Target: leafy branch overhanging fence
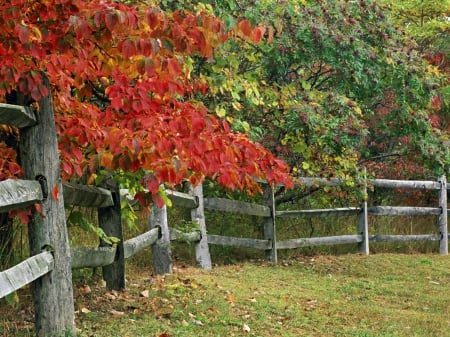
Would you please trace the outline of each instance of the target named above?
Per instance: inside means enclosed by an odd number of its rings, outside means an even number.
[[[148,231],[124,242],[122,232],[120,192],[117,185],[108,180],[103,187],[84,186],[66,183],[62,184],[59,177],[59,165],[52,105],[49,97],[41,100],[39,115],[29,107],[0,104],[0,124],[8,124],[22,128],[20,148],[26,180],[7,180],[0,182],[0,213],[22,208],[38,203],[42,206],[42,214],[35,213],[29,226],[30,252],[32,256],[10,269],[0,272],[0,299],[32,282],[37,334],[48,336],[59,335],[70,330],[74,335],[74,313],[71,268],[102,267],[107,287],[111,289],[125,289],[125,260],[144,248],[151,246],[154,272],[158,274],[172,273],[170,241],[176,240],[194,242],[197,263],[202,268],[211,269],[211,261],[208,245],[212,244],[254,248],[264,250],[269,261],[277,262],[277,250],[320,245],[357,244],[361,252],[369,255],[369,242],[422,241],[438,241],[440,254],[448,254],[447,191],[450,187],[443,176],[437,181],[408,181],[377,179],[362,181],[365,196],[368,183],[376,187],[436,190],[440,199],[437,207],[400,207],[386,206],[368,207],[365,199],[359,207],[311,210],[276,211],[273,189],[264,185],[264,201],[262,205],[219,198],[204,198],[202,186],[191,187],[188,194],[175,191],[166,191],[174,205],[191,209],[191,220],[199,224],[199,230],[188,234],[169,228],[166,208],[153,207],[150,218]],[[323,217],[357,215],[356,234],[309,238],[300,238],[278,241],[276,235],[276,219],[286,217]],[[99,225],[107,235],[116,237],[121,240],[114,248],[103,243],[97,248],[69,248],[63,205],[73,205],[98,208]],[[261,217],[264,231],[263,238],[241,238],[207,234],[204,209],[252,215]],[[439,229],[437,233],[422,235],[369,235],[368,215],[426,215],[436,215]],[[345,182],[338,179],[303,178],[300,183],[307,185],[337,186]]]

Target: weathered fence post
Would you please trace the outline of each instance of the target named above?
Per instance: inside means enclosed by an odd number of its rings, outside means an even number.
[[[170,234],[168,225],[167,214],[167,209],[166,205],[160,208],[154,203],[151,210],[149,225],[150,229],[160,226],[161,230],[161,237],[155,244],[151,246],[153,262],[153,267],[154,273],[158,275],[163,274],[172,274],[172,264],[170,244]]]
[[[367,187],[367,176],[366,169],[364,169],[364,177],[363,188],[362,192],[363,196],[362,209],[357,218],[357,234],[362,235],[363,241],[358,244],[359,251],[365,255],[369,255],[369,242],[368,219],[368,213],[367,202],[368,198]]]
[[[197,264],[204,269],[209,270],[213,267],[212,266],[207,239],[207,234],[205,218],[204,211],[203,188],[202,184],[198,184],[195,188],[191,186],[189,187],[191,195],[195,197],[198,203],[198,207],[191,210],[191,220],[197,222],[200,228],[201,236],[200,241],[195,244],[195,251]]]
[[[448,255],[448,226],[447,222],[448,218],[447,207],[447,185],[446,176],[442,176],[439,180],[441,187],[439,191],[439,207],[441,208],[441,212],[438,219],[439,230],[441,237],[439,247],[440,254]]]
[[[121,214],[121,200],[119,187],[117,183],[112,180],[110,176],[102,187],[109,189],[111,192],[114,204],[113,206],[98,208],[98,219],[99,227],[102,228],[106,235],[114,237],[120,240],[117,244],[115,261],[111,264],[102,267],[103,277],[106,282],[107,289],[120,290],[125,288],[125,268],[124,241]],[[108,246],[110,245],[102,241],[101,241],[99,246]]]
[[[30,180],[39,179],[42,185],[45,199],[42,203],[42,215],[35,211],[28,226],[30,249],[31,256],[41,253],[43,249],[51,250],[54,257],[54,266],[52,271],[33,282],[32,288],[35,311],[35,324],[37,336],[61,336],[65,334],[75,335],[73,291],[70,250],[66,225],[64,204],[60,174],[60,164],[51,94],[39,101],[39,123],[35,126],[21,129],[19,149],[22,167],[24,171],[24,178]],[[43,73],[44,83],[50,91],[49,81]]]
[[[264,187],[264,203],[270,210],[270,217],[266,217],[263,223],[264,239],[271,241],[271,249],[266,250],[266,258],[272,262],[277,263],[277,246],[276,238],[275,207],[275,200],[273,190],[269,184]]]

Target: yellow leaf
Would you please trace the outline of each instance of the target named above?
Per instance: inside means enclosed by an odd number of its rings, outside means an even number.
[[[232,102],[232,105],[235,110],[240,111],[241,109],[241,104],[238,102]]]
[[[216,107],[216,111],[215,111],[218,117],[223,118],[226,116],[226,110],[222,107]]]

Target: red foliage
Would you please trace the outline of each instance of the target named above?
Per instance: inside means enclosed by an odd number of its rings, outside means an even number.
[[[208,87],[196,79],[184,63],[187,54],[209,58],[217,46],[232,35],[218,19],[205,13],[196,15],[176,11],[172,15],[155,8],[132,7],[111,1],[51,0],[12,0],[0,5],[0,36],[3,42],[0,46],[0,95],[17,88],[37,101],[49,93],[42,83],[41,70],[46,73],[51,82],[59,136],[63,177],[80,176],[101,167],[135,172],[141,169],[151,173],[156,185],[163,182],[177,184],[187,179],[196,184],[208,176],[231,188],[258,190],[254,178],[266,178],[270,183],[281,182],[291,186],[288,166],[258,144],[253,143],[244,135],[232,133],[227,125],[208,112],[202,104],[192,99],[194,93],[205,93]],[[235,33],[258,42],[265,33],[262,27],[252,28],[248,22],[240,22]],[[110,101],[105,108],[99,108],[98,100]],[[156,194],[153,184],[149,189]]]

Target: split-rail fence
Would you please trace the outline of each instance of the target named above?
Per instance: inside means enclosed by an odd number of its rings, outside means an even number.
[[[366,199],[357,207],[314,210],[276,211],[273,188],[264,184],[264,204],[258,204],[220,198],[204,198],[202,185],[191,187],[189,193],[166,191],[173,204],[191,209],[191,220],[198,224],[198,230],[186,233],[169,228],[166,206],[159,208],[154,206],[150,215],[148,231],[124,242],[121,218],[121,192],[111,178],[102,187],[86,186],[61,182],[59,171],[59,161],[52,103],[48,96],[39,102],[39,112],[25,106],[0,104],[0,124],[8,124],[20,128],[21,132],[19,149],[25,180],[7,180],[0,182],[0,213],[40,204],[41,212],[34,211],[29,226],[29,240],[31,257],[11,268],[0,273],[0,298],[4,297],[26,285],[31,283],[35,308],[35,327],[38,335],[55,336],[65,333],[75,335],[72,275],[72,269],[102,267],[107,287],[111,289],[125,289],[125,260],[146,247],[151,247],[154,273],[159,274],[172,273],[170,242],[176,240],[194,243],[197,263],[202,268],[211,269],[211,261],[208,244],[255,248],[263,250],[270,261],[277,262],[277,250],[320,245],[357,244],[361,252],[369,255],[369,242],[418,241],[437,241],[441,254],[448,254],[447,205],[447,191],[449,187],[444,176],[437,181],[405,181],[374,179],[362,182],[365,196],[367,184],[379,187],[437,190],[439,202],[435,207],[400,207],[386,206],[368,207]],[[356,233],[346,235],[310,238],[299,238],[277,241],[276,232],[276,219],[286,217],[322,217],[357,215]],[[99,225],[108,236],[113,236],[121,240],[113,247],[102,242],[99,247],[86,247],[70,248],[68,239],[64,205],[73,205],[97,208]],[[426,215],[436,215],[439,230],[435,233],[423,235],[369,235],[368,224],[368,215]],[[263,238],[230,237],[207,234],[204,209],[258,216],[262,218]],[[344,182],[338,179],[302,178],[301,185],[312,185],[337,186]]]

